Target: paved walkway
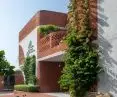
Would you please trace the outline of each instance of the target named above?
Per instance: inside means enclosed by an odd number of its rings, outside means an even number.
[[[23,95],[21,94],[21,95],[19,95],[19,97],[55,97],[55,96],[51,96],[43,93],[26,93],[26,95]],[[7,94],[0,94],[0,97],[16,97],[14,94],[14,93],[10,93],[9,94],[7,93]],[[17,97],[18,97],[18,96]]]
[[[70,97],[69,94],[61,93],[26,93],[18,95],[19,96],[15,95],[13,94],[15,93],[4,93],[0,92],[0,97],[17,97],[15,96],[19,97],[18,96],[21,97]]]
[[[46,94],[57,97],[70,97],[70,95],[65,93],[46,93]]]
[[[0,92],[0,97],[3,97],[4,95],[9,96],[9,95],[13,95],[13,93],[11,92]]]

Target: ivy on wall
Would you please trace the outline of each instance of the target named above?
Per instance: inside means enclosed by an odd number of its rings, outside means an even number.
[[[64,89],[69,90],[71,97],[84,97],[84,95],[89,91],[90,85],[91,87],[96,80],[97,82],[97,76],[100,71],[101,71],[101,67],[98,64],[98,53],[96,44],[93,43],[91,39],[92,35],[93,37],[94,30],[90,27],[89,8],[89,0],[70,0],[68,17],[69,22],[67,26],[68,34],[65,40],[68,46],[68,49],[66,50],[65,59],[64,57],[65,66],[62,72],[63,73],[61,77],[59,82],[62,89]]]

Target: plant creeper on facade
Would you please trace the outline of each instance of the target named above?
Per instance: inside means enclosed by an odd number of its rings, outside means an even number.
[[[68,45],[68,49],[66,50],[65,59],[64,57],[65,66],[62,72],[63,73],[59,81],[61,88],[68,90],[69,90],[71,97],[84,97],[85,95],[89,90],[90,86],[92,86],[97,79],[98,78],[97,76],[98,74],[101,70],[100,66],[98,64],[98,52],[96,48],[95,47],[96,44],[93,44],[91,38],[95,32],[90,26],[89,13],[89,0],[70,0],[68,18],[69,22],[67,26],[68,26],[68,34],[66,37],[65,41],[67,44]]]

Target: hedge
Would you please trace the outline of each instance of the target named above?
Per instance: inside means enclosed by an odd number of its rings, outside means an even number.
[[[15,85],[14,89],[17,91],[32,92],[38,92],[39,90],[39,86],[33,85]]]

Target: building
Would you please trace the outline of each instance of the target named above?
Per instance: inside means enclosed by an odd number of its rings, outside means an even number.
[[[38,12],[32,17],[32,18],[24,27],[20,32],[19,35],[19,63],[21,66],[24,62],[24,58],[28,55],[36,55],[36,63],[37,72],[36,74],[39,80],[40,88],[42,92],[48,92],[59,91],[59,88],[58,81],[61,74],[61,71],[64,65],[64,64],[62,61],[62,57],[64,53],[64,49],[66,48],[66,45],[61,42],[61,41],[66,34],[66,30],[61,29],[61,30],[50,34],[44,37],[39,33],[37,29],[40,25],[44,25],[51,24],[58,26],[62,28],[66,28],[65,27],[67,23],[67,14],[58,12],[46,11],[47,10],[42,10]]]
[[[33,17],[23,29],[20,33],[19,38],[19,63],[22,64],[24,60],[24,56],[25,58],[28,51],[28,44],[32,45],[34,49],[32,54],[35,54],[37,58],[37,75],[40,80],[40,86],[42,91],[44,92],[53,91],[58,91],[59,89],[59,85],[58,87],[57,81],[60,75],[60,71],[61,71],[64,64],[61,59],[64,53],[66,46],[62,43],[59,41],[64,37],[63,32],[65,33],[65,31],[59,31],[57,34],[55,33],[44,38],[41,38],[41,36],[37,31],[37,27],[40,25],[53,24],[61,27],[65,27],[67,22],[67,15],[63,13],[54,12],[48,11],[40,11]],[[117,24],[116,20],[117,14],[117,1],[115,0],[90,0],[91,10],[90,8],[91,16],[91,26],[95,29],[97,33],[95,39],[97,39],[97,41],[96,41],[99,45],[99,49],[101,52],[99,62],[104,69],[105,72],[102,72],[99,76],[98,86],[97,87],[98,91],[106,92],[110,92],[114,97],[117,97],[117,47]]]

